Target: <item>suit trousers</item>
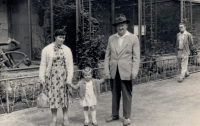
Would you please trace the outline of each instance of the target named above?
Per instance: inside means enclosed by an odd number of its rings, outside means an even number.
[[[184,56],[183,58],[177,58],[179,67],[180,71],[181,69],[180,74],[180,78],[184,78],[185,76],[185,74],[189,74],[188,69],[187,71],[188,63],[188,56]]]
[[[115,79],[111,79],[110,82],[111,89],[112,93],[112,116],[115,116],[113,117],[119,116],[120,101],[121,97],[121,93],[122,91],[123,105],[123,117],[128,118],[131,116],[131,112],[132,98],[132,81],[130,80],[121,80],[120,77],[118,69],[117,70],[117,71]]]

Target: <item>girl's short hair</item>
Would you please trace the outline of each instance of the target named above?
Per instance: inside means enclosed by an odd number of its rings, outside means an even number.
[[[82,71],[83,76],[84,75],[88,73],[90,73],[92,75],[93,70],[92,69],[91,67],[85,67]]]
[[[56,31],[55,29],[54,36],[55,37],[56,37],[60,35],[66,35],[66,33],[64,29],[57,29]]]

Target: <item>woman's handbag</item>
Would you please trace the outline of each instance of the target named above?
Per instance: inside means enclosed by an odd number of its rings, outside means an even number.
[[[45,83],[39,83],[41,91],[40,95],[37,97],[37,108],[49,108],[50,104],[49,106],[49,99],[44,93],[44,86],[43,88],[44,84]]]
[[[37,98],[37,108],[49,108],[49,98],[42,92]]]

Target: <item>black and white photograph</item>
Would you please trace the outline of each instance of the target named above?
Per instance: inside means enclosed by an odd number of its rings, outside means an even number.
[[[200,0],[0,0],[0,126],[200,126],[200,10]]]

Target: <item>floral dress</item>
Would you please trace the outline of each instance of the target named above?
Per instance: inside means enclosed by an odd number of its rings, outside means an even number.
[[[66,66],[64,53],[62,48],[60,47],[54,47],[54,54],[51,71],[50,70],[49,76],[46,77],[47,95],[49,99],[50,107],[51,108],[57,108],[62,107],[60,108],[67,107],[71,104],[71,103],[68,86],[67,87],[66,81],[67,83],[67,71]]]

